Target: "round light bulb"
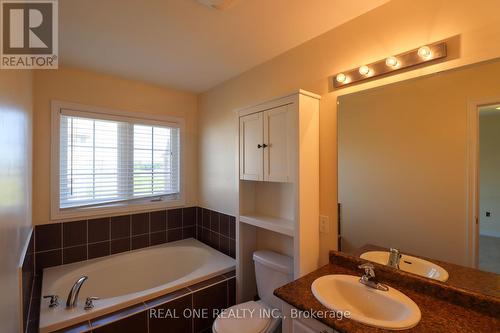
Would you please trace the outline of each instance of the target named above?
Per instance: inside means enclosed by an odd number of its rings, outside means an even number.
[[[369,74],[370,72],[370,70],[368,66],[364,65],[359,68],[359,72],[360,74],[365,76]]]
[[[336,81],[340,83],[344,83],[345,82],[347,78],[345,74],[343,73],[339,73],[336,77]]]
[[[396,57],[390,56],[392,57],[388,57],[385,62],[387,66],[392,67],[396,67],[400,64],[399,63]]]
[[[424,47],[420,47],[418,51],[418,55],[423,58],[427,58],[426,59],[431,57],[432,53],[429,47],[427,46],[422,46]]]

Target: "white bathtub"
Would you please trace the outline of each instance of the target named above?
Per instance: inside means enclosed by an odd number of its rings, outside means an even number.
[[[115,311],[126,307],[188,286],[235,269],[235,260],[194,239],[190,238],[183,240],[101,258],[45,269],[43,274],[42,295],[59,294],[60,306],[50,309],[48,300],[41,299],[40,320],[40,333],[49,332]],[[83,285],[80,291],[78,307],[70,310],[65,308],[66,298],[74,282],[81,276],[88,276],[88,280]],[[95,296],[101,298],[95,304],[94,309],[87,311],[83,309],[85,299],[90,296]]]

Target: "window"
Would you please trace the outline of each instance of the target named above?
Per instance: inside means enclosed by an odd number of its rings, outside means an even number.
[[[142,208],[146,205],[173,202],[178,203],[181,199],[181,171],[180,167],[181,139],[181,127],[179,123],[120,116],[105,113],[59,108],[55,116],[58,135],[58,168],[57,182],[58,190],[56,210],[60,213],[77,209],[85,209],[87,215],[90,209],[119,207],[136,205]]]

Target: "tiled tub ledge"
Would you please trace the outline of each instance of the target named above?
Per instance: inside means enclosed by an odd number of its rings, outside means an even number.
[[[63,333],[78,333],[85,332],[106,333],[110,332],[159,333],[167,332],[171,333],[200,332],[210,332],[215,317],[211,315],[236,303],[235,270],[164,295],[151,300],[139,303],[121,310],[62,329],[54,332]],[[202,309],[207,309],[207,317],[201,318]]]

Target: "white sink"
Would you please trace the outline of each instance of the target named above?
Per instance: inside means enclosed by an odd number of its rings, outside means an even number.
[[[408,297],[402,293],[390,287],[388,291],[382,291],[364,285],[359,282],[359,277],[348,275],[329,275],[318,278],[314,281],[311,287],[313,293],[320,303],[331,310],[340,311],[349,311],[351,314],[350,319],[354,320],[367,325],[383,329],[396,330],[408,329],[417,325],[421,318],[421,313],[417,305]]]
[[[411,256],[402,254],[402,256],[400,260],[399,269],[408,272],[433,279],[438,280],[443,282],[448,280],[449,275],[447,271],[440,266],[426,260]],[[367,260],[381,264],[386,265],[388,261],[390,253],[387,251],[370,251],[362,254],[360,257]]]

